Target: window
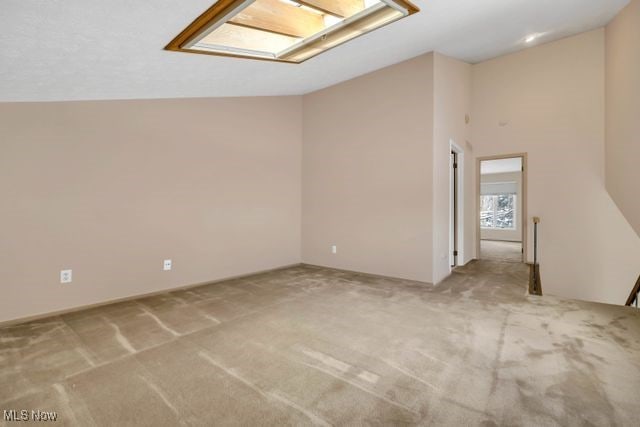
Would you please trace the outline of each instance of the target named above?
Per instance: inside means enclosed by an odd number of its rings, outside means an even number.
[[[166,48],[168,50],[299,63],[351,39],[417,12],[417,8],[406,0],[219,0],[205,12],[171,42]]]
[[[516,194],[493,194],[491,195],[482,195],[481,200],[480,219],[482,228],[495,229],[501,229],[516,230],[516,225],[515,219],[516,215]]]

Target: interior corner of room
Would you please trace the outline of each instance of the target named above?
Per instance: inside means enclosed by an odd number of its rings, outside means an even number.
[[[640,0],[569,0],[561,2],[471,2],[376,0],[284,0],[172,2],[44,2],[6,1],[0,19],[0,293],[0,404],[6,423],[54,410],[62,423],[72,425],[640,425],[637,397],[640,389],[640,196]],[[393,12],[392,21],[368,21],[379,12]],[[162,49],[175,36],[173,49]]]
[[[629,162],[636,149],[624,118],[635,76],[624,64],[635,54],[627,41],[631,36],[628,13],[616,18],[607,26],[481,62],[469,63],[433,51],[317,91],[294,96],[0,103],[4,154],[0,162],[6,204],[2,211],[3,221],[12,226],[4,232],[3,275],[8,290],[3,322],[299,263],[318,265],[439,284],[457,267],[482,258],[482,241],[499,252],[510,246],[512,259],[520,241],[525,262],[533,262],[533,216],[541,217],[539,251],[547,293],[559,296],[620,304],[637,276],[638,225],[634,191],[635,169]],[[484,173],[478,169],[493,160],[515,155],[525,157],[529,165],[521,179]],[[483,209],[508,199],[513,205],[513,229],[497,223],[500,213]],[[73,286],[51,286],[59,272],[73,269]],[[460,159],[454,198],[451,171],[452,151]],[[153,267],[170,257],[176,266],[167,275]],[[17,302],[25,291],[39,295],[23,305]],[[513,194],[505,199],[494,193],[501,188]]]

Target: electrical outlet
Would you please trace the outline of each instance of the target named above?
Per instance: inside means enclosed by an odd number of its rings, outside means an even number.
[[[60,273],[60,283],[71,283],[72,281],[72,270],[68,269],[70,270],[61,270]]]
[[[336,245],[332,245],[331,250],[332,254],[336,254],[337,252],[337,247]]]
[[[172,269],[172,260],[168,259],[169,260],[164,260],[163,266],[163,270],[167,271]]]

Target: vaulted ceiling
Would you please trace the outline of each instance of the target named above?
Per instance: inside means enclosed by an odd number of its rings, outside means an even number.
[[[307,93],[433,50],[472,63],[603,26],[629,1],[622,0],[414,0],[421,12],[333,49],[301,64],[292,64],[171,52],[163,49],[177,34],[212,4],[214,0],[164,0],[142,1],[120,0],[2,0],[0,19],[0,101],[31,101],[275,95],[290,95]],[[524,40],[532,33],[540,36],[528,45]]]

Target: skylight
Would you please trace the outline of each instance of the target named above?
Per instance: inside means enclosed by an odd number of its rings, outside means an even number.
[[[181,33],[167,46],[168,50],[299,63],[349,40],[419,11],[416,7],[404,0],[219,0]]]

